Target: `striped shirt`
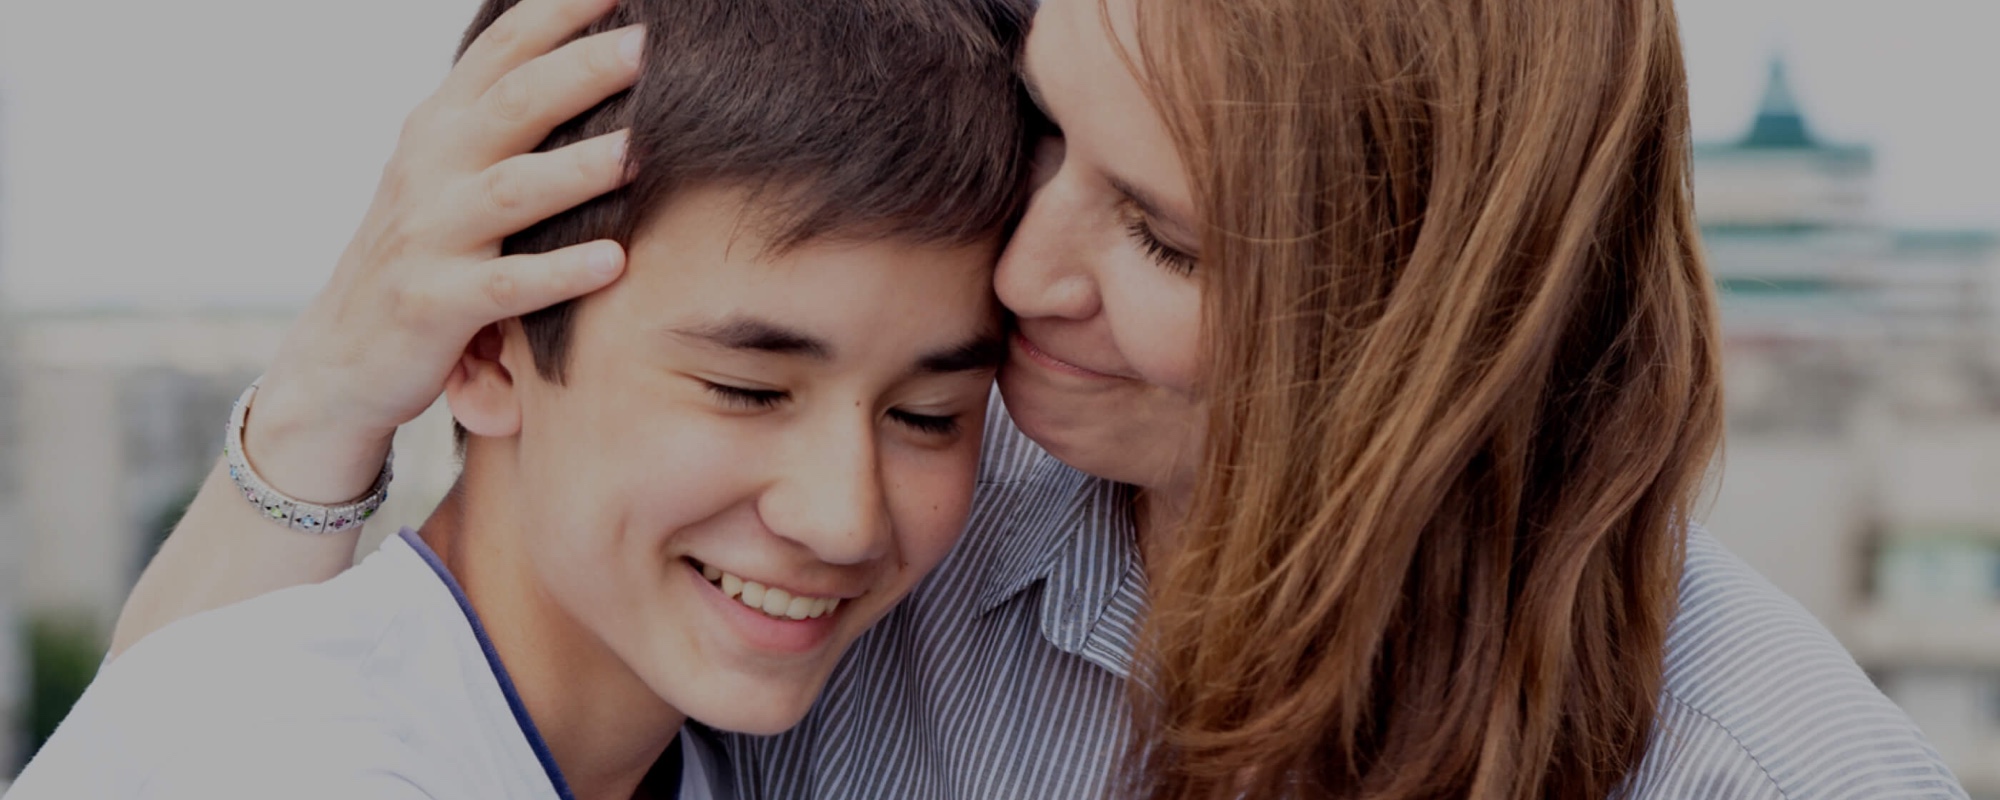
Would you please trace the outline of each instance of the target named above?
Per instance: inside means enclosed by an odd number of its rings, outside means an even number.
[[[729,750],[743,798],[786,800],[802,798],[1009,799],[1106,797],[1129,735],[1128,676],[1146,593],[1126,488],[1076,472],[1039,449],[1009,423],[995,395],[968,533],[941,567],[851,649],[800,726],[778,737],[729,736]],[[1665,689],[1654,744],[1628,783],[1629,797],[1830,800],[1893,798],[1966,798],[1964,792],[1910,720],[1875,688],[1838,643],[1809,614],[1698,529],[1689,536],[1680,610],[1667,643]]]

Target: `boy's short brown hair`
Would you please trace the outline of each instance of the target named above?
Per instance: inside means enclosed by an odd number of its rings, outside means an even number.
[[[1025,108],[1014,65],[1034,10],[1034,0],[625,0],[583,36],[637,23],[647,27],[647,44],[637,84],[558,128],[538,149],[548,150],[627,127],[632,131],[626,160],[635,177],[630,185],[560,214],[504,240],[503,253],[537,253],[604,238],[626,243],[678,189],[723,181],[748,186],[771,241],[781,249],[824,237],[895,238],[928,243],[971,244],[1003,236],[1023,204],[1031,155],[1024,133]],[[559,383],[563,377],[573,301],[522,317],[541,376]],[[486,0],[467,31],[460,53],[483,31],[517,0]]]

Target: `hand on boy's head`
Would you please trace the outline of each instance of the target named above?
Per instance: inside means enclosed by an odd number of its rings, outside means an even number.
[[[596,290],[614,280],[624,266],[624,250],[612,241],[592,241],[542,254],[500,257],[503,238],[625,183],[623,130],[540,154],[529,152],[561,123],[631,85],[637,76],[643,33],[637,26],[571,39],[614,7],[617,0],[525,0],[510,7],[470,45],[438,91],[411,112],[368,212],[328,283],[291,329],[263,384],[245,442],[260,470],[275,487],[301,499],[335,503],[359,494],[374,477],[390,433],[434,402],[471,336],[484,326]]]

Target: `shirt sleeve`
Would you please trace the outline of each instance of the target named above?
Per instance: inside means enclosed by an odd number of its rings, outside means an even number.
[[[376,800],[436,800],[430,795],[400,776],[384,773],[352,773],[336,775],[304,773],[281,775],[267,770],[240,767],[232,769],[177,770],[148,783],[135,800],[212,800],[216,798],[295,798],[299,800],[354,800],[361,797]]]
[[[162,761],[146,781],[134,800],[212,800],[216,798],[294,798],[298,800],[435,800],[420,784],[420,765],[411,763],[409,749],[390,735],[358,721],[331,720],[298,725],[261,726],[190,747]]]

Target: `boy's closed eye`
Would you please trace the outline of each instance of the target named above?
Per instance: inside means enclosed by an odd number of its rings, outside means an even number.
[[[790,393],[780,390],[749,388],[701,379],[704,389],[726,406],[748,410],[770,410],[790,399]],[[956,434],[960,428],[960,415],[925,414],[899,409],[892,409],[886,413],[890,419],[918,433],[940,436]]]

